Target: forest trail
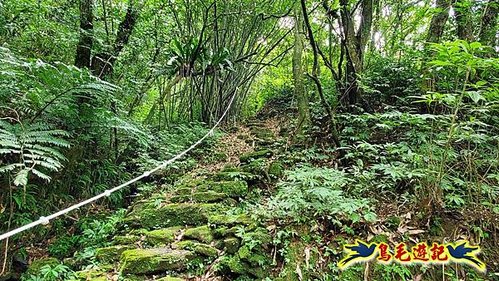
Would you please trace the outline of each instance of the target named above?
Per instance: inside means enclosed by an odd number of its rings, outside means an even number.
[[[279,139],[275,120],[260,120],[254,119],[243,126],[235,127],[219,139],[215,153],[224,153],[227,160],[216,163],[199,166],[184,176],[169,190],[162,190],[147,198],[139,199],[130,207],[117,235],[112,238],[112,246],[96,249],[96,259],[101,263],[99,267],[77,272],[76,276],[82,280],[217,280],[219,275],[231,276],[246,275],[264,279],[267,274],[262,266],[270,258],[265,256],[272,239],[264,225],[252,218],[250,214],[238,213],[237,203],[245,198],[249,191],[256,188],[266,188],[267,184],[282,173],[282,168],[276,158],[275,142]],[[261,250],[261,256],[254,255],[249,252],[255,250],[255,246]],[[248,245],[259,240],[259,245]]]

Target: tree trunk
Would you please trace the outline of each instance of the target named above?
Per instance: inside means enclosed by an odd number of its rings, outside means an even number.
[[[93,0],[80,0],[79,11],[80,9],[80,34],[79,41],[77,47],[75,61],[75,65],[80,68],[87,67],[85,68],[90,68],[91,64],[91,53],[93,42]]]
[[[497,29],[499,9],[499,0],[489,0],[489,1],[484,11],[481,21],[481,27],[479,35],[479,39],[482,44],[494,47],[496,47],[497,43]]]
[[[466,41],[470,42],[474,41],[473,30],[473,21],[471,11],[471,2],[464,0],[457,0],[454,6],[457,29],[458,38]]]
[[[361,7],[362,11],[360,20],[359,28],[357,32],[355,30],[354,22],[351,11],[348,7],[349,1],[347,0],[340,0],[341,12],[341,22],[344,33],[344,40],[341,42],[344,44],[347,56],[346,73],[347,88],[344,93],[347,97],[350,105],[356,104],[359,100],[362,94],[362,90],[359,86],[357,79],[358,75],[363,72],[364,54],[367,43],[370,37],[373,17],[373,4],[377,5],[379,0],[361,0]]]
[[[303,127],[309,123],[309,112],[308,101],[303,80],[303,64],[302,59],[304,46],[303,42],[303,38],[301,24],[301,10],[296,8],[295,13],[294,41],[294,51],[292,60],[293,68],[294,90],[294,94],[297,101],[298,109],[299,114],[295,134],[301,136]]]
[[[435,9],[438,11],[433,15],[428,32],[427,39],[428,42],[436,43],[440,42],[444,31],[444,28],[449,16],[449,12],[451,4],[451,0],[436,0],[436,5]]]
[[[301,0],[302,13],[305,25],[307,30],[309,41],[313,51],[313,64],[312,73],[310,77],[316,85],[322,105],[323,105],[331,122],[331,136],[336,146],[340,148],[339,136],[338,131],[336,125],[336,121],[331,107],[325,97],[323,92],[322,85],[319,78],[319,70],[318,57],[319,57],[317,44],[314,37],[307,11],[306,6],[305,0]]]
[[[123,49],[129,41],[130,36],[134,28],[138,18],[138,11],[134,5],[134,1],[132,0],[129,3],[125,17],[119,25],[116,37],[113,48],[112,52],[107,52],[96,54],[92,59],[92,70],[93,74],[99,77],[103,77],[112,74],[114,64],[117,58]]]

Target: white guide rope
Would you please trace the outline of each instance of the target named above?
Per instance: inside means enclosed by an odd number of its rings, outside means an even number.
[[[172,158],[164,162],[160,165],[127,182],[113,188],[107,190],[102,193],[67,208],[45,217],[43,216],[35,221],[0,235],[0,241],[1,241],[19,233],[23,232],[41,224],[46,226],[51,220],[68,213],[81,207],[87,205],[104,197],[108,197],[113,193],[126,187],[146,177],[159,170],[164,169],[168,165],[174,162],[186,154],[204,141],[207,137],[212,136],[215,129],[221,122],[227,114],[234,100],[236,94],[234,93],[230,101],[228,106],[218,121],[202,138],[185,150],[181,152]]]

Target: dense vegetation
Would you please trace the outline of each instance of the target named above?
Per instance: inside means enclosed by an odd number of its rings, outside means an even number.
[[[162,163],[196,142],[229,110],[219,130],[188,155],[138,183],[41,226],[0,241],[0,280],[290,280],[497,280],[499,269],[499,3],[495,0],[265,0],[259,1],[181,0],[5,0],[0,2],[0,233],[4,233],[121,184]],[[337,267],[345,244],[357,239],[396,243],[448,242],[466,239],[483,249],[479,257],[487,264],[487,273],[481,273],[466,265],[451,264],[440,266],[365,263],[342,271]]]

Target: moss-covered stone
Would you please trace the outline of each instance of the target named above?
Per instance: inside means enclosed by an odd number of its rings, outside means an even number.
[[[222,172],[240,172],[241,170],[237,167],[232,164],[228,164],[223,167]]]
[[[215,247],[205,244],[190,240],[187,240],[176,243],[175,246],[176,248],[185,250],[189,250],[193,251],[197,254],[207,257],[217,257],[218,255],[218,251]]]
[[[271,258],[264,252],[260,248],[256,248],[250,249],[248,245],[244,245],[238,249],[237,254],[240,259],[245,261],[247,262],[254,267],[270,266],[271,262]]]
[[[252,174],[247,172],[239,171],[221,171],[213,176],[212,179],[216,181],[236,181],[238,180],[243,181],[250,181],[254,179],[255,175]]]
[[[256,266],[252,266],[246,262],[240,259],[236,254],[232,256],[225,256],[221,259],[220,263],[219,270],[222,274],[225,273],[235,273],[241,275],[245,275],[257,277],[260,280],[268,276],[268,271],[264,271],[262,267]],[[253,279],[255,278],[250,278]]]
[[[273,154],[274,153],[270,150],[266,149],[262,150],[261,150],[244,154],[239,157],[240,162],[243,163],[249,162],[250,160],[262,158],[267,158],[272,156]]]
[[[180,195],[191,195],[193,190],[191,187],[181,187],[183,188],[179,188],[175,190],[175,194]]]
[[[113,237],[113,244],[118,245],[126,245],[133,244],[137,242],[141,239],[140,236],[134,235],[119,235]]]
[[[312,268],[307,267],[307,262],[311,267],[318,261],[318,256],[313,249],[310,252],[310,260],[306,261],[305,249],[309,246],[301,240],[295,240],[290,243],[286,252],[285,263],[280,274],[281,280],[297,280],[301,277],[296,273],[296,269],[299,268],[301,273],[304,280],[309,280],[313,271]]]
[[[146,277],[148,276],[138,275],[133,275],[127,274],[129,275],[123,276],[122,275],[123,281],[145,281],[150,280]]]
[[[163,278],[156,279],[156,281],[183,281],[188,279],[186,279],[175,277],[167,276],[165,277],[161,277]]]
[[[127,274],[150,274],[172,270],[181,272],[185,270],[188,262],[195,257],[191,251],[181,250],[172,250],[168,248],[155,248],[153,249],[138,249],[123,251],[121,258],[121,272]]]
[[[226,214],[216,214],[218,215],[213,215],[209,217],[209,224],[214,226],[212,227],[225,226],[245,225],[249,225],[255,223],[255,221],[245,214],[232,215]]]
[[[255,136],[259,138],[272,138],[275,136],[273,132],[270,128],[265,127],[265,125],[261,124],[259,125],[251,125],[250,128],[250,132]]]
[[[184,237],[197,240],[206,243],[211,243],[213,240],[213,236],[212,231],[207,224],[199,227],[187,229],[184,234]]]
[[[171,198],[171,202],[177,203],[182,202],[180,203],[188,202],[209,203],[219,202],[225,200],[223,199],[229,198],[227,194],[214,191],[206,191],[204,192],[197,192],[187,195],[178,195]]]
[[[251,173],[258,176],[261,180],[264,176],[267,177],[267,165],[265,159],[257,159],[241,166],[241,169],[245,172]]]
[[[212,229],[213,236],[216,238],[221,238],[229,236],[233,236],[237,233],[238,229],[236,226],[233,227],[219,226]],[[215,226],[214,224],[213,226]]]
[[[223,193],[230,197],[241,197],[247,194],[248,190],[248,184],[244,181],[221,181],[219,182],[209,182],[199,187],[198,186],[198,191],[203,192],[211,191],[214,192]]]
[[[254,230],[255,231],[249,231],[251,232],[244,233],[244,240],[253,241],[257,241],[261,246],[266,247],[270,244],[272,243],[272,237],[265,228],[259,227]]]
[[[284,172],[284,165],[279,161],[274,161],[269,165],[268,172],[269,176],[273,177],[274,178],[279,178],[283,176]]]
[[[250,266],[241,261],[237,255],[233,255],[235,256],[224,256],[222,260],[220,262],[220,270],[226,272],[230,272],[240,274],[245,274]]]
[[[223,240],[224,244],[224,248],[225,252],[230,253],[228,254],[233,254],[239,251],[240,241],[238,238],[232,237],[230,237]]]
[[[118,260],[123,252],[126,250],[132,249],[133,246],[129,245],[114,245],[116,246],[112,246],[101,248],[96,249],[95,255],[98,261],[102,262],[100,263],[105,263],[114,262]]]
[[[75,272],[74,276],[76,280],[83,281],[89,280],[102,281],[106,281],[112,278],[108,278],[108,271],[112,269],[110,266],[100,266],[102,267],[93,268],[76,272]]]
[[[158,208],[148,208],[136,210],[133,210],[124,221],[124,223],[133,226],[140,226],[149,229],[160,227],[166,227],[188,225],[200,225],[204,224],[208,221],[208,217],[221,209],[221,206],[216,204],[200,203],[174,203],[162,206]]]
[[[160,229],[149,231],[145,233],[146,241],[151,244],[153,245],[157,245],[170,243],[175,241],[175,236],[177,232],[182,228],[179,227],[169,227],[171,228]]]
[[[26,273],[28,276],[31,275],[37,275],[41,273],[40,271],[42,267],[48,265],[52,267],[60,264],[59,260],[55,258],[43,258],[41,259],[35,260],[30,264]]]

